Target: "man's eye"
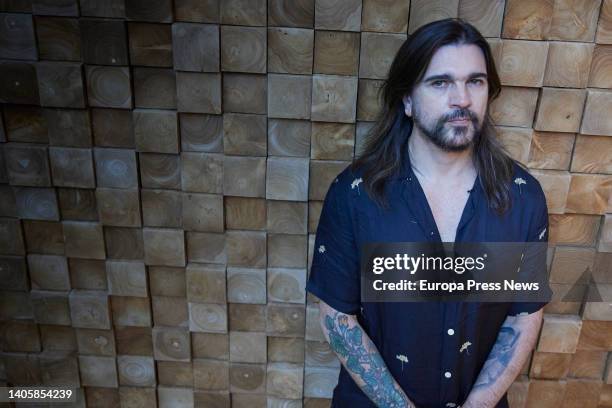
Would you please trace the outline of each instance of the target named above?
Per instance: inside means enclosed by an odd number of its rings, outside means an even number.
[[[485,82],[481,79],[472,79],[471,82],[478,85],[481,85]]]
[[[433,81],[432,84],[435,87],[441,87],[441,86],[446,84],[446,81],[442,80],[435,80],[437,81]]]

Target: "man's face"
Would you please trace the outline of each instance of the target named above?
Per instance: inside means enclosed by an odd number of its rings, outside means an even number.
[[[476,136],[480,133],[487,110],[488,92],[487,72],[485,58],[480,48],[475,45],[448,45],[440,48],[435,52],[421,82],[416,84],[411,95],[406,95],[403,99],[406,115],[412,117],[416,128],[427,138],[444,151],[463,151],[471,146]]]

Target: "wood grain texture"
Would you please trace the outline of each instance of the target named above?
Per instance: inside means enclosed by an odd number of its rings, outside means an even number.
[[[358,33],[335,31],[328,31],[318,30],[315,33],[314,50],[314,65],[313,69],[314,73],[337,75],[356,75],[358,71],[360,38]]]
[[[315,7],[314,9],[315,0],[270,0],[268,3],[268,25],[271,26],[312,28],[314,25]]]
[[[544,85],[549,86],[561,87],[584,88],[589,80],[589,70],[591,63],[594,48],[593,44],[585,43],[563,42],[551,42],[549,48],[548,59],[544,79]]]
[[[78,20],[69,18],[58,18],[54,17],[36,16],[35,18],[36,32],[40,58],[47,60],[81,61],[81,40]]]
[[[523,41],[519,40],[504,40],[502,48],[502,61],[499,70],[500,79],[503,85],[534,87],[542,86],[544,75],[549,44],[548,42]]]
[[[221,41],[221,70],[225,71],[255,73],[266,73],[267,49],[267,34],[265,28],[254,27],[222,26],[220,31]]]
[[[172,34],[171,27],[166,24],[161,24],[139,23],[128,23],[129,47],[130,63],[134,65],[165,67],[172,67],[173,60],[172,39]]]
[[[457,0],[446,1],[440,0],[431,1],[423,0],[411,0],[410,9],[410,16],[408,30],[408,34],[411,34],[420,27],[428,23],[446,18],[458,17],[459,5],[459,1]]]
[[[362,0],[315,0],[315,29],[350,31],[359,31],[361,23],[362,5]]]
[[[210,72],[219,72],[219,63],[220,59],[219,48],[219,29],[217,25],[186,23],[176,23],[172,25],[172,37],[173,41],[172,52],[174,62],[173,64],[175,69],[183,71]]]

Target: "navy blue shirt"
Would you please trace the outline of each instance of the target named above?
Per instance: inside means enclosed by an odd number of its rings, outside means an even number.
[[[313,260],[306,289],[338,311],[356,316],[360,324],[376,346],[392,375],[412,401],[420,408],[457,407],[465,401],[497,338],[500,329],[507,316],[536,312],[547,303],[507,302],[360,302],[360,261],[361,245],[366,242],[442,242],[425,195],[406,157],[401,172],[387,183],[385,193],[391,208],[384,210],[377,206],[364,190],[362,174],[347,167],[332,181],[325,197],[316,233]],[[539,182],[514,161],[510,193],[512,204],[510,210],[500,216],[489,206],[478,176],[462,213],[454,242],[548,242],[548,216],[546,200]],[[333,392],[332,408],[356,408],[376,406],[359,387],[341,364],[338,383]],[[496,407],[508,407],[506,394]],[[546,258],[537,260],[546,268]],[[550,292],[547,284],[544,290]]]

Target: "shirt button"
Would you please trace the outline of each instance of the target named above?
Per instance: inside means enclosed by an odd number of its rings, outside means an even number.
[[[452,335],[450,336],[454,335],[454,331],[451,327],[451,329],[448,329],[447,333],[449,334],[447,335]]]
[[[451,378],[452,376],[452,374],[448,371],[447,370],[444,374],[445,377],[447,378]]]

